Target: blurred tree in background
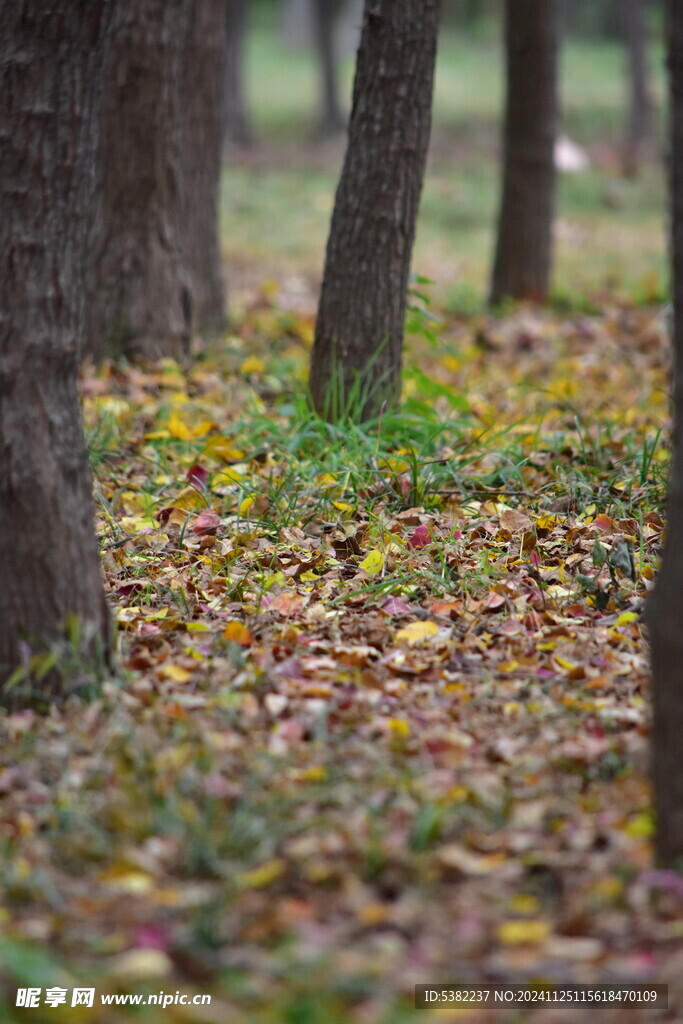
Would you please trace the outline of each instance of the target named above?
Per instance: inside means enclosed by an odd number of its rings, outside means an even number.
[[[226,43],[223,134],[225,142],[229,142],[241,147],[248,147],[253,142],[253,132],[249,113],[245,82],[246,36],[248,29],[248,14],[249,0],[225,0],[225,21]]]
[[[554,151],[558,121],[559,0],[506,0],[505,11],[506,99],[503,135],[503,169],[502,194],[490,298],[494,304],[507,297],[539,301],[547,298],[552,263],[552,240],[556,176]]]
[[[97,209],[90,240],[87,316],[88,345],[93,355],[178,355],[187,350],[194,329],[201,327],[218,327],[222,324],[224,299],[217,224],[217,206],[221,153],[221,111],[225,53],[224,0],[120,0],[105,75],[97,188]]]

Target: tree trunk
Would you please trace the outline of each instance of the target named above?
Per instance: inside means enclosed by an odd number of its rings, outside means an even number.
[[[651,646],[653,686],[652,770],[657,827],[655,845],[658,862],[664,867],[683,866],[683,506],[683,7],[678,0],[667,0],[666,12],[670,100],[670,201],[672,276],[674,319],[673,337],[674,359],[674,450],[667,501],[667,529],[662,564],[648,610]]]
[[[328,243],[310,375],[312,398],[319,413],[332,420],[350,415],[365,420],[378,415],[384,406],[399,399],[406,295],[415,228],[430,133],[433,81],[440,0],[366,0],[355,82],[347,151],[336,197]]]
[[[552,260],[552,238],[556,176],[554,156],[558,109],[559,0],[505,0],[506,104],[504,123],[502,197],[490,298],[492,305],[506,297],[542,302],[547,298]]]
[[[120,0],[106,69],[98,182],[99,206],[91,239],[87,335],[90,349],[96,356],[180,356],[188,350],[193,330],[222,319],[222,288],[218,252],[216,217],[225,39],[223,0]]]
[[[320,129],[321,135],[333,135],[343,130],[346,123],[339,98],[338,69],[335,34],[335,25],[341,3],[337,0],[311,0],[313,8],[313,19],[320,66],[322,107],[321,112]]]
[[[245,149],[253,143],[253,133],[248,112],[244,84],[244,57],[247,15],[247,0],[226,0],[225,17],[226,45],[224,104],[224,141]]]
[[[652,103],[649,85],[647,65],[647,36],[643,5],[643,0],[621,0],[621,12],[628,67],[628,111],[626,133],[624,148],[624,173],[629,174],[637,174],[642,160],[642,152],[652,135]]]
[[[93,525],[91,477],[81,424],[77,379],[82,336],[84,280],[88,220],[92,213],[92,188],[103,55],[113,4],[104,0],[24,0],[0,5],[0,258],[3,267],[0,276],[0,688],[23,663],[26,677],[1,699],[7,704],[39,702],[77,690],[101,663],[108,649],[108,621]],[[52,670],[45,653],[59,656]]]
[[[190,284],[193,319],[193,326],[200,330],[218,330],[225,324],[225,291],[221,256],[218,211],[221,169],[226,40],[224,33],[224,0],[192,0],[190,7],[189,29],[182,52],[182,76],[178,107],[181,139],[182,185],[180,192],[181,220],[180,238],[185,265]]]

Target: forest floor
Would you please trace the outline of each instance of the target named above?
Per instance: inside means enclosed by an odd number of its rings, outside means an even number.
[[[193,362],[109,367],[84,377],[83,388],[105,574],[117,621],[120,671],[92,704],[10,715],[2,721],[3,933],[0,943],[6,998],[2,1020],[118,1021],[127,1010],[13,1010],[13,985],[96,985],[99,992],[211,992],[212,1008],[167,1007],[162,1019],[185,1021],[385,1022],[412,1019],[413,985],[451,980],[650,981],[675,968],[683,915],[681,879],[652,869],[650,804],[647,778],[648,668],[642,616],[661,541],[665,459],[667,340],[658,310],[605,298],[599,313],[513,310],[501,318],[433,313],[415,295],[402,410],[375,425],[330,427],[311,415],[302,396],[314,311],[270,281],[218,346],[200,344]],[[456,1019],[488,1020],[477,1011]]]
[[[16,987],[96,986],[98,993],[212,993],[212,1006],[138,1007],[135,1020],[275,1024],[396,1024],[412,1019],[415,983],[495,981],[670,982],[671,1020],[683,1020],[683,886],[678,876],[652,869],[647,648],[642,617],[661,545],[666,462],[668,343],[661,307],[665,292],[661,168],[652,163],[634,181],[620,178],[614,144],[621,92],[617,49],[569,48],[566,67],[565,128],[592,153],[592,169],[561,181],[556,288],[548,310],[511,309],[494,318],[483,307],[496,201],[495,118],[501,75],[473,48],[447,38],[437,85],[437,123],[414,266],[436,284],[417,284],[409,317],[403,408],[375,425],[323,425],[306,406],[305,387],[322,253],[342,147],[304,142],[299,102],[310,66],[255,36],[257,129],[273,137],[226,167],[223,230],[233,321],[228,337],[197,341],[192,361],[102,367],[82,380],[104,572],[117,627],[118,671],[90,703],[9,715],[1,721],[0,1016],[3,1021],[114,1024],[133,1016],[126,1007],[15,1007]],[[441,1021],[545,1021],[544,1012],[473,1012],[441,1013]],[[594,1020],[595,1012],[551,1010],[550,1022]],[[600,1015],[612,1024],[624,1017],[618,1008]]]

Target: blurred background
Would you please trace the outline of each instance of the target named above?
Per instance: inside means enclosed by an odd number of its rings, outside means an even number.
[[[238,314],[267,279],[279,282],[284,304],[311,306],[317,294],[331,209],[344,153],[344,123],[350,107],[355,51],[362,14],[361,0],[328,0],[329,24],[320,31],[309,0],[240,0],[235,6],[236,29],[233,34],[235,78],[226,87],[229,97],[221,228],[232,312]],[[660,0],[564,0],[561,70],[561,137],[556,156],[560,170],[553,300],[570,308],[582,307],[607,293],[638,302],[666,301],[664,197],[662,6]],[[445,0],[437,70],[432,145],[420,216],[413,270],[434,280],[435,298],[452,313],[474,313],[484,302],[492,257],[499,190],[499,151],[503,96],[502,3],[498,0]]]

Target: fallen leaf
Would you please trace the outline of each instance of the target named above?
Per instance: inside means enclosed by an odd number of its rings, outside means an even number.
[[[377,574],[384,566],[385,559],[381,551],[375,549],[370,551],[364,560],[359,563],[359,567],[369,574]]]
[[[397,643],[412,645],[437,634],[441,632],[441,628],[435,622],[427,620],[428,621],[417,621],[409,624],[398,631],[395,638]]]

